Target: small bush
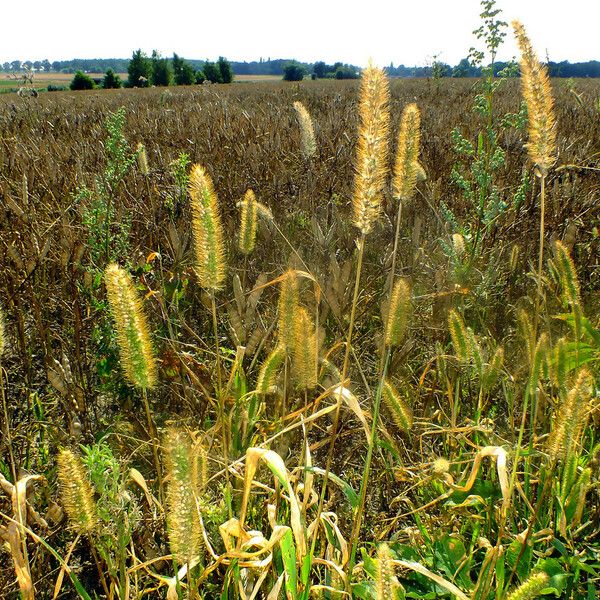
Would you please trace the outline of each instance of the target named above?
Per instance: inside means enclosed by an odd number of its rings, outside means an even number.
[[[50,84],[47,87],[47,91],[50,92],[63,91],[68,90],[66,86]]]
[[[70,89],[74,91],[85,90],[89,90],[94,89],[94,81],[87,75],[81,71],[77,71],[74,76],[72,82],[71,80]]]
[[[102,89],[117,89],[122,87],[122,83],[121,79],[118,74],[116,74],[113,70],[109,68],[106,73],[102,81]]]
[[[285,65],[283,71],[283,81],[302,81],[307,72],[304,66],[298,63],[292,62]]]

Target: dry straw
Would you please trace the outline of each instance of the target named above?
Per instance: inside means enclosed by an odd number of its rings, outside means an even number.
[[[124,269],[115,264],[111,264],[105,270],[105,281],[109,303],[116,327],[121,359],[126,377],[131,384],[144,390],[151,389],[156,384],[157,376],[157,369],[150,338],[149,331],[141,303],[130,276]]]
[[[418,177],[422,169],[418,161],[420,138],[420,111],[415,103],[406,106],[402,115],[397,147],[393,181],[392,185],[394,198],[401,200],[408,200],[413,196]]]
[[[189,179],[189,191],[191,199],[192,217],[192,224],[195,252],[195,270],[202,287],[213,292],[221,289],[225,278],[225,257],[222,226],[217,198],[211,178],[202,166],[194,164]]]
[[[296,101],[292,104],[297,114],[300,129],[301,139],[301,149],[303,156],[307,159],[313,158],[316,153],[316,141],[314,131],[313,122],[310,114],[304,105],[300,101]]]
[[[512,21],[513,28],[521,54],[521,82],[523,95],[527,104],[529,127],[529,140],[526,145],[531,160],[538,168],[545,175],[555,160],[556,150],[556,132],[552,93],[547,68],[539,61],[523,26],[519,21]]]
[[[96,507],[93,496],[93,490],[80,457],[75,454],[69,449],[60,450],[57,460],[58,468],[58,477],[61,497],[63,505],[71,526],[77,533],[88,534],[96,529],[98,522]]]
[[[389,100],[389,84],[384,72],[370,63],[362,75],[359,110],[360,126],[359,131],[353,204],[354,224],[364,234],[368,234],[371,230],[374,222],[380,214],[383,190],[388,171],[388,166]]]

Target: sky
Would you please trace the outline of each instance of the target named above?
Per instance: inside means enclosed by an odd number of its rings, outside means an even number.
[[[360,2],[353,0],[304,0],[293,2],[286,0],[168,0],[21,0],[0,0],[0,15],[3,25],[0,41],[0,61],[87,58],[128,58],[137,47],[149,53],[155,48],[168,57],[174,52],[189,59],[214,59],[220,55],[236,61],[276,58],[292,58],[307,62],[322,60],[329,63],[340,61],[362,66],[371,58],[378,65],[401,64],[411,66],[428,64],[435,54],[444,62],[456,64],[476,42],[472,32],[479,24],[480,0],[371,0]],[[517,18],[523,22],[540,57],[574,62],[600,59],[600,0],[496,0],[505,22]],[[509,59],[518,54],[510,33],[498,58]]]

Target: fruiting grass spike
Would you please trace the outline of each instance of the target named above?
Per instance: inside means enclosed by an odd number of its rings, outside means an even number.
[[[192,223],[195,251],[195,269],[202,287],[213,292],[221,289],[225,278],[225,257],[222,226],[217,198],[211,178],[201,165],[194,165],[189,178],[189,191],[191,199],[192,217]]]
[[[57,460],[60,492],[63,505],[71,526],[77,533],[88,534],[95,530],[98,523],[98,519],[93,495],[93,491],[84,466],[80,458],[69,449],[60,450]]]
[[[575,266],[567,248],[559,241],[555,241],[555,262],[558,273],[565,298],[571,306],[575,306],[579,304],[580,298],[580,286]]]
[[[385,542],[379,545],[377,552],[377,565],[375,586],[376,590],[376,600],[391,600],[395,598],[398,584],[394,574],[394,568],[392,555],[389,547]]]
[[[0,360],[2,356],[6,345],[5,332],[4,319],[2,310],[0,308]]]
[[[145,176],[149,176],[149,168],[147,154],[145,147],[140,141],[137,146],[137,157],[138,167],[141,173]]]
[[[543,589],[548,586],[549,580],[549,576],[544,572],[540,572],[529,576],[516,590],[514,590],[505,600],[533,600],[539,597]]]
[[[283,276],[280,285],[280,292],[278,306],[278,312],[279,318],[278,323],[280,344],[289,351],[293,350],[295,339],[295,319],[299,301],[298,282],[297,273],[293,270],[288,270]]]
[[[285,348],[280,345],[273,350],[264,362],[261,367],[256,385],[256,392],[260,394],[267,394],[273,392],[275,385],[275,377],[286,356]]]
[[[397,389],[386,379],[383,384],[382,393],[382,399],[390,412],[395,423],[401,431],[409,432],[413,424],[413,418],[412,411],[410,407],[401,396]]]
[[[521,84],[524,98],[527,104],[529,128],[529,140],[526,145],[531,160],[538,168],[542,174],[546,173],[555,160],[556,148],[556,132],[552,93],[550,82],[546,66],[540,63],[522,24],[517,21],[512,21],[513,28],[521,54]]]
[[[295,322],[295,337],[293,359],[293,368],[295,377],[299,385],[303,389],[311,389],[315,387],[317,382],[317,370],[318,350],[317,335],[312,321],[308,312],[305,308],[301,307],[296,311]]]
[[[305,158],[310,159],[316,154],[316,143],[312,119],[306,107],[300,101],[295,101],[293,104],[297,114],[300,128],[302,153]]]
[[[364,234],[368,234],[380,213],[383,190],[387,174],[389,118],[389,90],[387,77],[383,71],[371,64],[362,72],[359,112],[360,124],[359,128],[353,203],[354,224]]]
[[[200,551],[201,537],[201,528],[196,499],[200,487],[198,477],[202,473],[197,464],[197,459],[193,451],[191,440],[189,435],[177,429],[170,429],[165,440],[166,451],[165,456],[166,468],[169,480],[166,499],[167,503],[166,517],[168,534],[171,551],[181,563],[189,562]]]
[[[393,181],[392,185],[394,198],[401,200],[409,200],[413,195],[421,167],[418,162],[420,138],[420,111],[415,103],[406,106],[402,115],[397,147]]]
[[[246,255],[250,254],[253,250],[255,246],[257,226],[258,216],[257,204],[254,192],[250,189],[247,191],[241,204],[241,218],[239,238],[239,247],[241,252]]]
[[[391,298],[385,336],[385,342],[387,346],[396,346],[400,344],[404,335],[410,314],[411,308],[411,303],[410,288],[407,282],[400,278],[394,285]]]
[[[455,352],[458,359],[462,362],[467,362],[471,356],[471,351],[468,331],[462,318],[457,311],[451,310],[448,317],[449,328]]]
[[[116,264],[111,264],[105,270],[105,281],[110,308],[115,322],[122,366],[125,372],[126,377],[131,384],[142,389],[150,389],[156,384],[157,374],[156,364],[146,320],[141,303],[130,276],[127,272]]]

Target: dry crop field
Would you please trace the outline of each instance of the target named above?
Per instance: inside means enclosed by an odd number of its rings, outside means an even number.
[[[600,358],[599,281],[600,81],[552,81],[556,143],[549,151],[539,104],[524,112],[519,79],[507,79],[487,100],[475,80],[392,80],[373,67],[360,82],[311,82],[42,94],[38,99],[0,97],[0,392],[2,396],[0,456],[0,596],[30,598],[374,598],[594,598],[600,583],[600,539],[598,362]]]

